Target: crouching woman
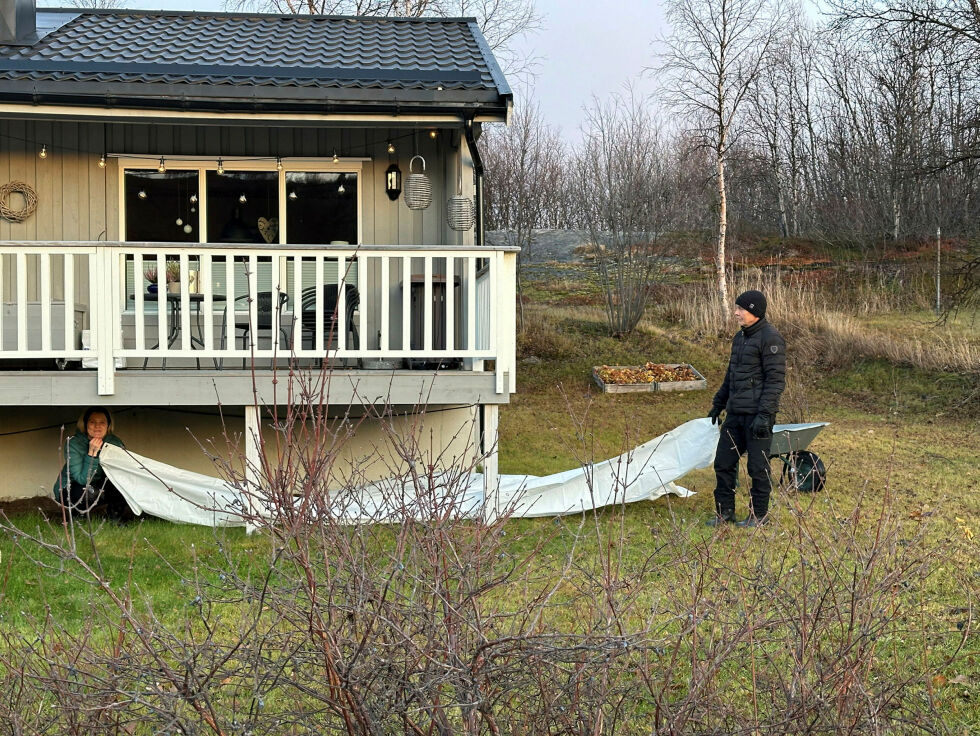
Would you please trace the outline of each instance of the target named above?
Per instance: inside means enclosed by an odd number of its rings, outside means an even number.
[[[74,515],[86,515],[96,508],[104,511],[107,516],[119,519],[131,518],[132,514],[124,498],[106,476],[100,464],[100,453],[106,444],[124,447],[120,438],[111,433],[112,421],[110,412],[105,407],[89,407],[78,421],[76,433],[66,441],[65,457],[66,461],[54,486],[54,499]]]

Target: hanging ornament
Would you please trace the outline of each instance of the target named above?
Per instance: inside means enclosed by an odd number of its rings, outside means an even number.
[[[191,233],[193,229],[191,225],[186,223],[183,227],[183,231],[188,234],[190,234]]]
[[[139,199],[145,200],[148,196],[145,190],[139,190],[138,195],[137,195]]]
[[[474,203],[472,199],[462,194],[462,166],[460,161],[457,174],[457,194],[449,198],[447,206],[447,223],[452,230],[459,231],[467,231],[474,227],[475,221]]]
[[[431,185],[429,179],[425,173],[425,159],[420,155],[415,155],[410,161],[409,173],[404,186],[404,200],[409,209],[418,210],[429,208],[431,202]],[[421,161],[421,173],[416,173],[411,170],[416,160]]]
[[[244,204],[247,203],[247,199],[246,195],[243,193],[239,196],[238,200],[240,204]]]
[[[182,218],[178,217],[176,220],[176,225],[179,227],[183,225],[184,223]]]
[[[190,196],[189,201],[193,204],[197,203],[198,199],[196,193],[195,193]]]

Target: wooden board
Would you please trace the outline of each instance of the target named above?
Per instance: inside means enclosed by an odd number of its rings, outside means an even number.
[[[698,378],[692,381],[658,382],[635,384],[607,384],[602,381],[599,375],[600,366],[593,366],[593,379],[604,393],[652,392],[657,391],[682,391],[703,389],[707,387],[706,378],[689,364],[661,364],[671,368],[688,367]],[[629,368],[636,369],[641,366],[608,366],[615,369],[622,369]]]

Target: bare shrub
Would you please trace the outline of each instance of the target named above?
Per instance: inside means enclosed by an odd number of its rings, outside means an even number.
[[[262,511],[247,519],[262,531],[247,556],[235,551],[237,534],[217,534],[217,554],[172,566],[176,595],[165,602],[143,599],[138,569],[125,580],[110,580],[99,559],[111,529],[69,519],[46,530],[22,530],[4,518],[0,530],[34,560],[40,575],[70,576],[88,590],[89,612],[80,631],[69,631],[59,610],[0,629],[1,717],[12,733],[352,734],[378,736],[392,734],[761,734],[935,733],[942,724],[929,688],[930,674],[956,663],[972,630],[972,615],[960,631],[927,614],[925,598],[938,570],[923,529],[897,512],[886,484],[840,506],[828,496],[786,495],[775,524],[747,533],[707,535],[675,510],[640,535],[631,508],[615,507],[564,518],[514,524],[505,508],[486,518],[472,518],[472,462],[433,454],[418,426],[406,430],[390,407],[374,412],[389,444],[376,452],[388,461],[393,480],[364,489],[367,478],[341,467],[339,451],[355,417],[330,417],[314,399],[321,387],[313,380],[301,388],[297,407],[274,413],[279,436],[259,468],[260,488],[249,484],[237,470],[227,472]],[[574,420],[582,462],[591,463],[588,409]]]

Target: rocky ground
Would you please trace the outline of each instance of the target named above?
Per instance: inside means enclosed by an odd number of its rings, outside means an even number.
[[[545,263],[550,262],[569,263],[582,261],[582,252],[590,242],[587,232],[576,230],[563,230],[537,229],[533,231],[531,247],[522,254],[522,260],[526,263]],[[487,245],[504,245],[509,244],[508,236],[505,231],[488,231],[486,235]]]

